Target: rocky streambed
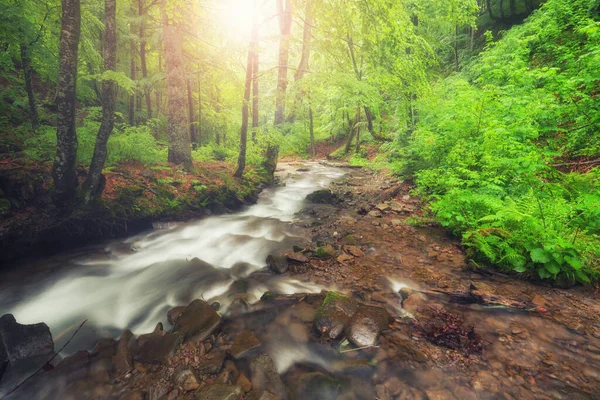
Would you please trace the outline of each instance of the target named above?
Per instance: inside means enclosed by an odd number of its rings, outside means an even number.
[[[410,195],[410,185],[368,171],[310,164],[290,164],[280,172],[284,186],[266,192],[259,206],[242,215],[210,221],[214,236],[193,259],[173,261],[165,253],[178,246],[178,255],[199,244],[189,236],[209,229],[207,225],[181,227],[162,233],[127,242],[137,250],[126,255],[109,254],[108,270],[103,260],[82,268],[94,273],[82,280],[70,270],[50,290],[40,283],[31,287],[44,293],[28,304],[16,303],[15,314],[20,322],[48,321],[56,340],[63,345],[85,316],[91,318],[66,348],[70,356],[60,361],[56,359],[8,398],[197,399],[595,399],[600,391],[600,308],[594,287],[560,288],[541,282],[528,282],[485,269],[473,269],[458,242],[438,227],[413,227],[409,218],[421,215],[421,203]],[[0,355],[1,395],[20,381],[14,376],[28,376],[18,357],[39,368],[53,351],[47,326],[23,327],[7,315],[0,322],[0,336],[7,332],[28,332],[33,339],[15,347],[10,334]],[[70,306],[55,299],[67,281],[83,300],[84,292],[102,284],[119,287],[119,292],[102,288],[101,301]]]

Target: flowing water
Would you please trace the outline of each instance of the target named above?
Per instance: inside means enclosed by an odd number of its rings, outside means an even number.
[[[166,228],[135,236],[121,242],[114,242],[105,246],[83,249],[25,265],[0,281],[0,315],[11,312],[20,323],[30,324],[44,321],[50,328],[58,348],[84,319],[89,321],[69,346],[72,351],[92,346],[99,337],[114,337],[127,328],[138,334],[152,331],[157,322],[165,320],[167,311],[174,306],[185,304],[196,298],[212,301],[217,300],[225,307],[232,283],[264,267],[267,255],[276,249],[287,248],[304,240],[290,222],[295,219],[295,214],[302,209],[306,195],[316,190],[326,188],[334,180],[344,174],[341,170],[316,164],[309,164],[310,172],[296,172],[297,166],[285,166],[281,174],[284,185],[266,189],[261,194],[257,204],[235,214],[217,216],[178,225],[160,224]],[[321,291],[318,286],[272,275],[255,274],[256,278],[247,281],[247,291],[258,297],[268,290],[286,293]]]

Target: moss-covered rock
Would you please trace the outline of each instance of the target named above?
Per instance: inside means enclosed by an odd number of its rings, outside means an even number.
[[[357,309],[358,305],[346,295],[338,292],[330,291],[327,294],[321,305],[315,313],[314,325],[316,330],[322,334],[326,335],[331,339],[337,339],[342,335],[350,319]]]

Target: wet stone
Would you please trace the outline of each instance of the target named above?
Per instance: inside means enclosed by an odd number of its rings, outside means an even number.
[[[269,255],[266,260],[266,263],[269,270],[278,274],[282,274],[288,271],[289,267],[288,258],[284,256],[273,255]]]
[[[177,320],[181,315],[185,309],[187,307],[183,306],[179,306],[173,308],[167,312],[167,319],[170,324],[174,326],[177,321]]]
[[[144,393],[138,390],[127,392],[123,395],[118,399],[123,400],[144,400]]]
[[[317,257],[322,258],[326,258],[333,257],[335,254],[335,250],[332,245],[328,244],[319,247],[315,249],[315,253]]]
[[[277,371],[274,361],[265,353],[259,355],[250,363],[251,377],[253,387],[258,390],[268,390],[282,400],[288,399],[288,391]]]
[[[290,261],[300,263],[308,263],[310,260],[303,254],[299,252],[292,252],[287,255],[287,259]]]
[[[377,210],[373,210],[368,212],[368,216],[375,218],[381,218],[382,216],[382,215],[381,211]]]
[[[340,383],[335,379],[320,372],[314,372],[310,373],[307,373],[301,376],[296,385],[295,390],[296,398],[301,399],[336,400],[340,390]]]
[[[389,313],[383,307],[375,306],[361,305],[351,319],[349,323],[346,336],[350,342],[359,347],[372,346],[376,344],[382,330],[386,329],[389,323],[390,317]]]
[[[54,345],[50,331],[47,325],[43,323],[28,325],[19,324],[11,314],[6,314],[0,318],[0,341],[2,344],[0,347],[0,371],[2,368],[2,364],[13,363],[20,360],[39,356],[52,354],[54,351]]]
[[[161,399],[168,393],[168,389],[165,387],[161,385],[152,385],[148,391],[148,400],[157,400]]]
[[[254,390],[245,398],[248,400],[280,400],[277,396],[272,393],[268,391],[260,390]]]
[[[221,322],[221,318],[211,306],[206,302],[202,300],[196,299],[186,307],[186,308],[178,319],[173,329],[174,332],[179,334],[186,341],[192,340],[197,341],[201,341],[207,338],[217,329]]]
[[[326,334],[331,339],[336,339],[341,336],[351,317],[357,309],[357,304],[345,295],[340,293],[329,291],[324,301],[315,314],[314,326],[319,333]]]
[[[197,379],[193,371],[189,369],[185,368],[180,368],[176,370],[173,376],[173,383],[182,388],[186,392],[198,389],[200,385],[199,384]]]
[[[135,360],[146,364],[159,364],[168,365],[170,359],[179,345],[181,344],[182,339],[182,335],[176,334],[167,334],[163,336],[157,335],[151,336],[145,343],[141,345],[137,353],[134,357]]]
[[[306,200],[313,203],[326,204],[330,204],[334,205],[340,203],[340,199],[333,193],[327,189],[322,189],[324,190],[319,190],[312,193],[306,196]]]
[[[233,357],[237,359],[252,355],[253,351],[257,350],[261,345],[260,341],[256,337],[251,331],[245,330],[239,335],[235,339],[230,350]]]
[[[243,391],[247,393],[251,391],[252,387],[252,385],[250,381],[244,374],[240,374],[236,381],[236,385],[240,387]]]
[[[118,342],[116,355],[113,357],[113,361],[115,368],[115,372],[117,377],[123,376],[133,368],[133,356],[130,350],[130,342],[134,339],[133,333],[129,330],[125,330],[121,335],[119,342]]]
[[[203,375],[215,375],[221,372],[225,359],[227,353],[223,350],[213,350],[205,355],[200,361],[196,368],[199,373]]]

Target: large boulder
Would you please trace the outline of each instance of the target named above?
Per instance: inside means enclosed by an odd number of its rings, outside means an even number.
[[[147,364],[159,364],[168,365],[171,358],[183,340],[183,336],[179,334],[173,334],[169,333],[164,335],[156,334],[149,336],[146,341],[142,344],[134,357],[136,361]]]
[[[341,293],[330,291],[327,294],[321,305],[317,310],[315,314],[314,325],[317,331],[328,336],[331,339],[337,339],[342,335],[350,319],[357,309],[357,304],[345,295]]]
[[[177,319],[173,329],[173,332],[181,336],[186,341],[192,340],[197,341],[202,341],[211,335],[219,326],[221,322],[221,318],[213,308],[206,302],[202,300],[196,299],[189,304]]]
[[[391,317],[385,308],[377,306],[365,305],[360,305],[352,317],[348,325],[346,336],[350,342],[359,347],[372,346],[376,344],[382,330],[388,328],[389,322]]]
[[[47,325],[43,323],[28,325],[19,324],[11,314],[6,314],[0,318],[0,372],[3,364],[6,369],[6,364],[29,358],[53,354],[54,350],[54,345],[50,331]]]

